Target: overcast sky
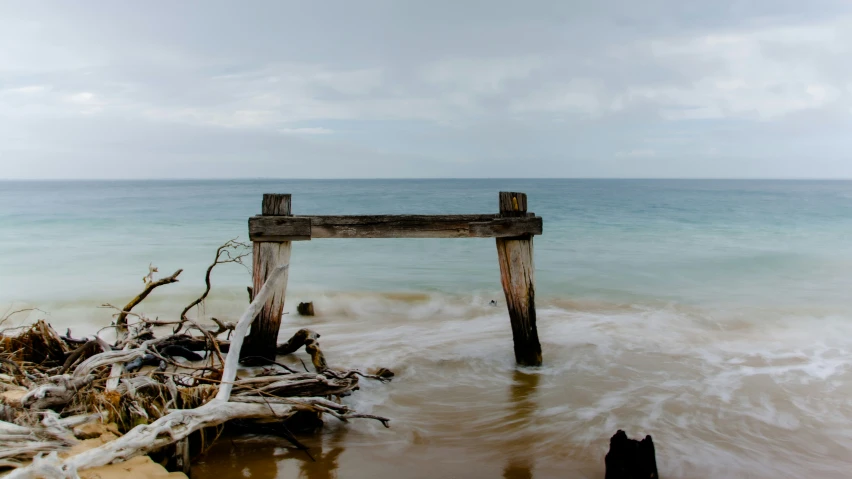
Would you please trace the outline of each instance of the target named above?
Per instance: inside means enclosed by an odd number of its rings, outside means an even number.
[[[472,177],[852,177],[852,0],[733,0],[373,1],[263,1],[29,2],[0,0],[0,178]]]

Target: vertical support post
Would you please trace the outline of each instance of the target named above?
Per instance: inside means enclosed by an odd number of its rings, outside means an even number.
[[[156,453],[154,460],[161,463],[168,472],[181,472],[190,478],[191,476],[190,435],[170,445],[165,447]],[[195,432],[192,436],[197,435]]]
[[[245,347],[241,351],[241,362],[248,364],[269,364],[275,361],[277,340],[283,311],[289,269],[281,281],[280,290],[274,292],[253,323],[246,339]],[[271,271],[277,266],[283,264],[289,264],[291,253],[291,242],[253,242],[253,292],[259,292]],[[262,216],[291,216],[291,194],[263,194]]]
[[[502,286],[504,290],[513,332],[514,352],[517,364],[525,366],[539,366],[542,362],[542,354],[536,324],[533,249],[532,236],[526,235],[521,237],[501,238],[496,239]],[[499,192],[500,215],[506,217],[522,217],[527,215],[527,194],[514,192]]]
[[[182,472],[189,478],[191,474],[190,437],[188,435],[187,437],[175,443],[175,453],[176,471]]]

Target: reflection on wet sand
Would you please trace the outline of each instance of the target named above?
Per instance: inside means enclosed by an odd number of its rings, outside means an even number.
[[[508,417],[508,422],[515,425],[515,430],[531,431],[531,422],[533,414],[537,407],[534,397],[540,378],[540,374],[515,369],[513,373],[513,382],[510,388],[511,413]],[[533,458],[533,452],[522,445],[529,445],[534,444],[534,437],[528,433],[513,439],[523,446],[507,447],[516,451],[510,457],[504,469],[503,474],[503,479],[530,479],[534,477],[532,472],[534,463]]]
[[[215,477],[228,478],[247,477],[265,479],[274,479],[278,477],[293,477],[298,470],[298,477],[306,479],[338,479],[339,457],[345,451],[344,444],[348,429],[344,426],[326,429],[324,433],[314,436],[302,436],[298,438],[310,449],[306,451],[297,449],[283,439],[261,436],[246,438],[221,439],[193,468],[193,474],[197,477]],[[227,461],[220,458],[227,457]]]
[[[277,462],[274,457],[275,446],[266,442],[261,443],[257,440],[235,442],[226,438],[220,438],[201,460],[197,464],[193,464],[192,477],[214,477],[227,478],[250,477],[254,479],[276,479],[278,475]],[[208,465],[208,459],[213,459],[214,464]],[[221,459],[227,456],[227,460]]]
[[[343,443],[347,432],[347,427],[338,427],[333,431],[323,435],[326,441],[320,441],[315,445],[311,445],[308,452],[310,456],[303,451],[292,449],[277,459],[295,459],[299,461],[299,478],[310,479],[337,479],[339,466],[338,461],[339,457],[344,451]]]
[[[217,477],[223,479],[246,477],[268,479],[279,477],[297,477],[307,479],[327,479],[373,477],[390,473],[402,477],[420,478],[433,477],[454,477],[520,479],[532,479],[536,477],[553,477],[553,468],[539,463],[541,439],[536,421],[540,398],[539,384],[541,375],[539,371],[513,370],[504,373],[512,379],[498,401],[503,406],[486,422],[490,425],[471,433],[465,430],[464,421],[470,419],[470,412],[451,415],[457,423],[445,425],[446,434],[440,439],[422,439],[409,443],[400,437],[379,447],[354,448],[350,446],[369,444],[362,432],[353,431],[353,424],[328,423],[319,433],[300,434],[297,438],[309,448],[307,452],[295,448],[283,439],[271,436],[235,437],[231,440],[225,438],[216,443],[211,451],[194,468],[197,477]],[[462,443],[477,436],[501,451],[503,459],[494,463],[482,456],[468,456],[470,450]],[[418,414],[432,418],[434,403],[417,403]],[[453,404],[464,404],[465,399],[453,399]],[[398,430],[404,431],[407,425],[398,425]],[[424,422],[433,425],[434,418]]]
[[[504,469],[503,476],[504,479],[533,479],[532,469],[528,460],[510,460]]]

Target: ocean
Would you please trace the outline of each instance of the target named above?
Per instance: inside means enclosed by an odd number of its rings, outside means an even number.
[[[401,214],[497,213],[499,191],[527,192],[530,210],[544,218],[544,234],[535,238],[536,297],[544,366],[516,369],[493,239],[325,239],[293,243],[282,338],[305,326],[318,331],[330,365],[340,367],[388,367],[398,375],[389,385],[367,382],[349,401],[361,409],[392,418],[390,430],[372,423],[328,424],[323,434],[304,439],[313,449],[316,463],[273,438],[257,437],[222,442],[195,467],[200,474],[221,477],[484,477],[600,477],[609,438],[619,427],[632,436],[653,435],[662,477],[848,477],[852,436],[852,181],[460,179],[448,180],[0,181],[0,314],[22,308],[42,309],[13,316],[4,327],[45,318],[59,330],[88,335],[109,324],[112,312],[98,305],[122,304],[140,291],[151,263],[163,276],[183,267],[179,283],[159,288],[137,309],[152,317],[172,317],[204,290],[203,276],[218,246],[233,237],[247,241],[247,218],[260,212],[262,193],[292,193],[293,214]],[[241,265],[227,264],[213,270],[213,292],[197,316],[235,319],[246,306],[250,273]],[[316,304],[316,318],[297,317],[294,306],[308,299]]]

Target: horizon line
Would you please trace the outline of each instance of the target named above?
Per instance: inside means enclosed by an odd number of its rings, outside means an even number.
[[[413,181],[422,180],[430,181],[463,180],[611,180],[634,181],[648,180],[661,181],[852,181],[852,177],[839,177],[835,178],[821,177],[354,177],[317,178],[313,177],[288,178],[282,177],[231,177],[211,178],[195,177],[161,178],[154,177],[142,178],[137,178],[115,177],[117,178],[0,178],[0,182],[78,182],[117,181],[121,182],[144,181],[342,181],[373,181],[380,180]]]

